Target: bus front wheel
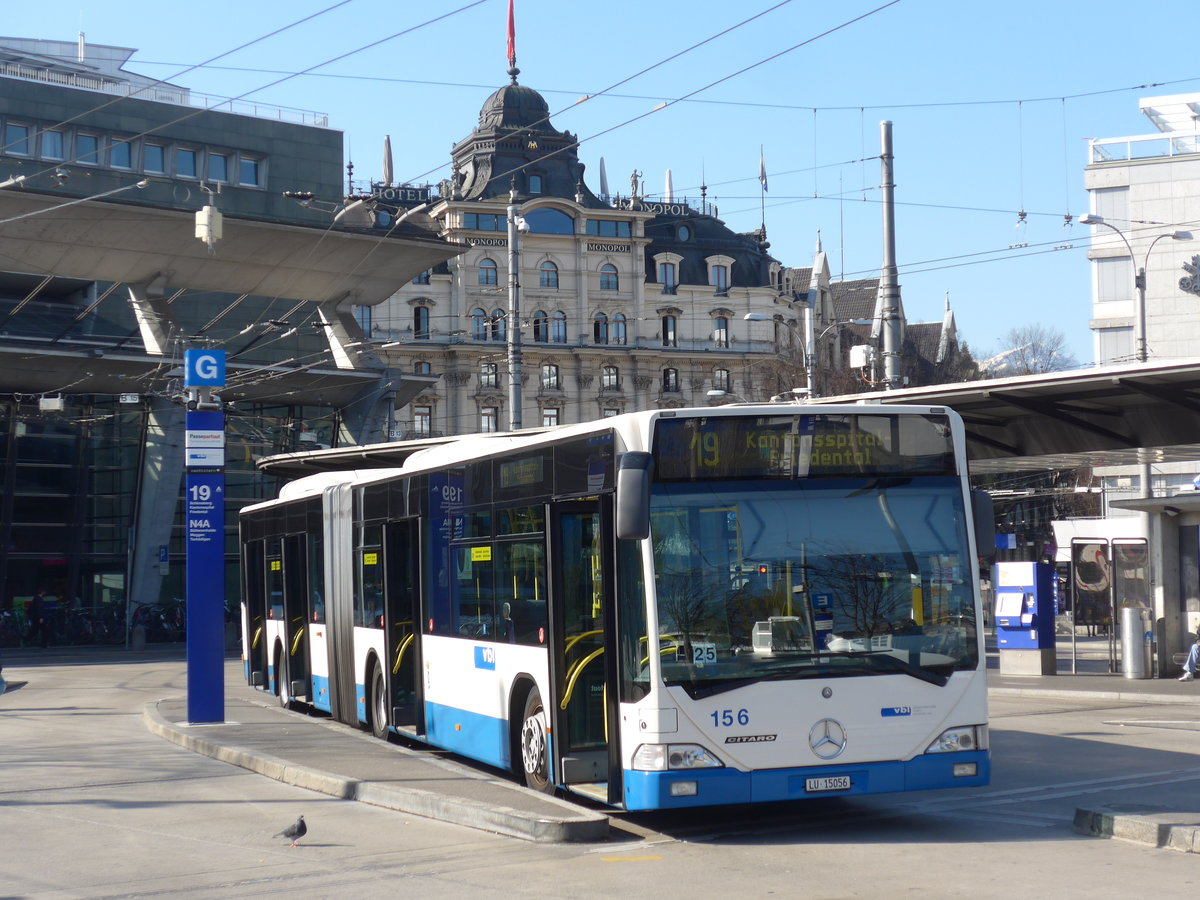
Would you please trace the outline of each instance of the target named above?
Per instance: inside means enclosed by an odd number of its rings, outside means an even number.
[[[527,786],[535,790],[547,793],[553,793],[553,788],[549,776],[547,729],[547,718],[544,706],[537,690],[533,689],[528,694],[525,703],[520,732],[520,753],[524,779]]]
[[[388,732],[387,690],[383,673],[380,667],[375,666],[372,682],[371,729],[374,736],[381,739],[386,739]]]

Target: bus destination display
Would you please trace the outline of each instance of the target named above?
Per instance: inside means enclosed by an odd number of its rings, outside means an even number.
[[[707,479],[828,477],[870,474],[954,474],[954,465],[949,421],[943,416],[849,415],[719,416],[659,420],[656,424],[654,451],[656,480],[667,481]]]

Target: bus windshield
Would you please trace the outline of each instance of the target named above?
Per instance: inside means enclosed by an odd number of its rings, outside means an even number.
[[[699,696],[766,679],[905,673],[942,685],[953,670],[977,668],[978,652],[965,511],[960,480],[952,475],[889,477],[722,481],[656,484],[652,500],[651,535],[654,551],[660,653],[664,680]]]

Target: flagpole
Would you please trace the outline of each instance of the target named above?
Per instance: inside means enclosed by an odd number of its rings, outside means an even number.
[[[760,170],[759,175],[760,189],[761,230],[764,240],[766,236],[765,219],[765,194],[767,190],[767,178],[765,168],[765,160],[763,150],[763,145],[760,144]]]

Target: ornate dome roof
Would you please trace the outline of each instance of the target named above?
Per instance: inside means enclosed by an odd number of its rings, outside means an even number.
[[[549,110],[547,102],[539,93],[531,88],[518,84],[514,82],[499,89],[486,100],[480,112],[479,128],[506,128],[537,127],[541,130],[552,130],[548,123]]]

